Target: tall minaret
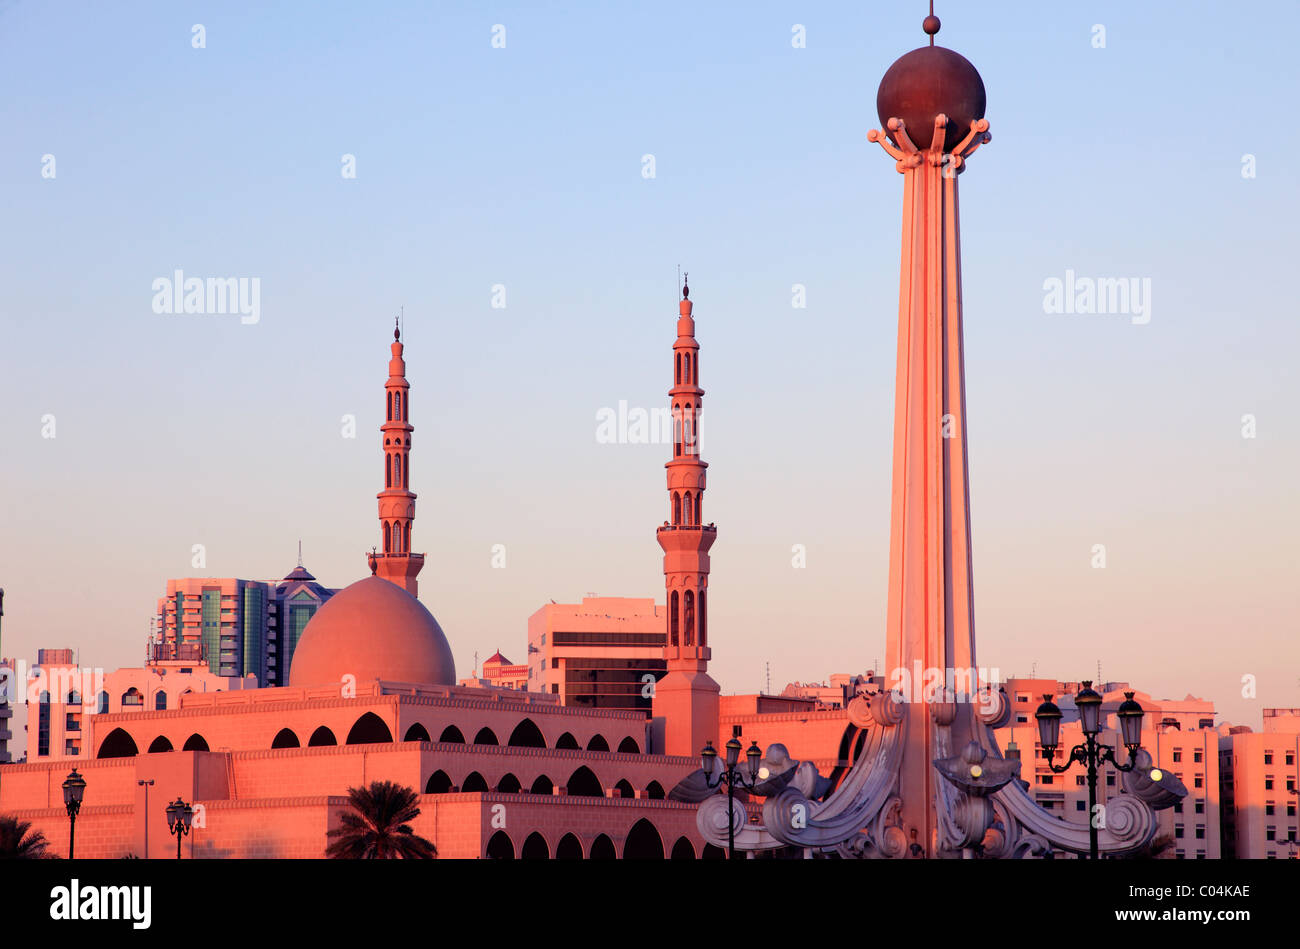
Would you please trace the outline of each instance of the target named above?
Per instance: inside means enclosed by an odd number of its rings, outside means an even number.
[[[400,330],[398,325],[394,331],[388,379],[385,385],[386,419],[381,427],[384,458],[384,489],[377,495],[382,547],[368,558],[373,573],[402,587],[414,596],[418,595],[417,576],[424,565],[424,554],[411,552],[411,536],[415,510],[416,495],[409,490],[411,434],[413,428],[409,423],[409,385],[406,378]]]
[[[667,596],[666,674],[656,685],[653,702],[653,718],[663,720],[663,754],[696,757],[708,741],[718,741],[718,685],[707,673],[708,658],[707,591],[710,568],[709,551],[716,538],[716,527],[703,524],[702,510],[707,464],[699,458],[699,422],[703,392],[699,385],[698,347],[688,286],[683,285],[674,354],[674,384],[670,390],[674,426],[673,457],[666,465],[671,519],[657,530],[657,539],[664,552],[664,568]]]

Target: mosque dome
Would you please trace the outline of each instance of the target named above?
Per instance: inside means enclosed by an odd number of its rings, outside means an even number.
[[[941,113],[949,117],[943,149],[950,152],[969,133],[971,122],[984,117],[986,104],[985,87],[977,70],[967,59],[952,50],[937,46],[924,46],[906,53],[892,64],[883,77],[878,90],[877,109],[882,129],[897,144],[887,125],[889,118],[902,118],[909,138],[920,149],[928,149],[932,141],[935,116]]]
[[[293,654],[289,680],[291,686],[338,685],[350,674],[358,684],[376,679],[417,684],[455,685],[456,680],[453,656],[444,632],[428,609],[403,588],[376,575],[349,585],[329,599],[309,621]]]

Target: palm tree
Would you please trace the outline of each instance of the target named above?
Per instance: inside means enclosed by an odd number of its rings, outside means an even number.
[[[47,852],[48,842],[41,831],[31,831],[31,823],[11,816],[0,816],[0,859],[44,859],[53,856]]]
[[[349,788],[350,810],[342,814],[340,826],[328,832],[327,836],[334,839],[327,847],[326,856],[337,859],[433,859],[437,852],[433,843],[415,834],[409,823],[421,813],[416,801],[416,793],[412,788],[388,781],[372,782],[367,788]]]

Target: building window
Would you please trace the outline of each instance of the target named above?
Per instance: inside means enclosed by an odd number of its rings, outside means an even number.
[[[1194,788],[1203,788],[1203,777],[1199,775],[1194,777]]]
[[[1268,827],[1266,831],[1266,839],[1269,841],[1276,841],[1276,827]]]
[[[1106,786],[1111,787],[1115,787],[1115,777],[1114,773],[1108,773],[1106,776]]]
[[[1081,812],[1086,810],[1086,801],[1080,800],[1076,802],[1076,810]]]
[[[1197,826],[1195,830],[1195,835],[1197,839],[1205,839],[1205,830],[1204,826]]]
[[[1265,751],[1264,756],[1264,765],[1271,765],[1273,762],[1273,756],[1272,752]]]
[[[1017,703],[1027,703],[1030,701],[1030,697],[1028,693],[1017,693],[1016,698]]]
[[[1293,766],[1295,763],[1295,757],[1294,752],[1287,751],[1285,757],[1285,762],[1287,766]]]
[[[1193,756],[1193,762],[1199,763],[1203,761],[1203,755],[1202,751],[1198,749],[1194,751]]]
[[[1086,777],[1081,775],[1076,777],[1076,786],[1086,786]]]
[[[1195,802],[1195,814],[1204,814],[1204,801],[1199,800]]]
[[[1048,774],[1040,775],[1040,783],[1045,785],[1049,785],[1054,783],[1054,775]]]
[[[1017,723],[1024,724],[1028,722],[1028,716],[1023,714],[1018,714],[1016,718]]]
[[[1273,790],[1273,777],[1269,776],[1265,778],[1265,790]]]
[[[1270,802],[1265,804],[1265,816],[1275,816],[1275,804]]]
[[[1176,763],[1182,761],[1182,751],[1177,749],[1173,751],[1172,760]]]
[[[1184,829],[1182,825],[1175,825],[1175,838],[1180,839],[1184,837]]]

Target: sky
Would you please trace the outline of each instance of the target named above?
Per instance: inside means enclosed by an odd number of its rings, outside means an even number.
[[[705,391],[701,455],[710,465],[705,517],[719,526],[710,582],[711,673],[727,693],[814,681],[883,661],[902,182],[889,158],[869,140],[879,79],[895,58],[922,43],[923,3],[40,3],[0,0],[0,259],[0,584],[6,592],[1,654],[33,661],[37,647],[76,647],[85,666],[137,665],[168,577],[280,578],[295,566],[299,539],[310,572],[336,588],[366,576],[365,551],[377,543],[384,382],[394,314],[404,307],[417,515],[412,546],[427,553],[420,594],[447,632],[461,676],[496,649],[520,662],[529,615],[550,599],[664,595],[656,528],[668,515],[663,444],[603,444],[595,438],[600,410],[667,406],[679,266],[690,274]],[[938,2],[939,43],[962,52],[983,74],[992,137],[960,179],[978,663],[1006,674],[1123,680],[1156,697],[1210,697],[1224,719],[1259,726],[1261,708],[1300,706],[1297,624],[1296,211],[1296,4]],[[258,280],[257,316],[155,312],[155,281],[174,274]],[[1045,286],[1070,274],[1149,286],[1145,315],[1048,313]]]

